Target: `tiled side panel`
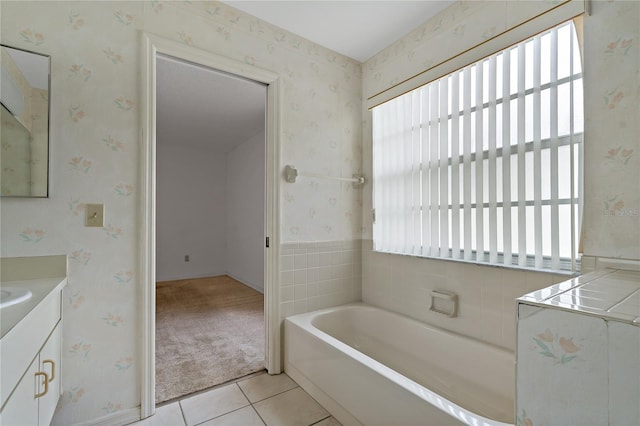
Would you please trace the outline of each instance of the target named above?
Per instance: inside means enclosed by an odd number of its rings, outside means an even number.
[[[520,302],[519,306],[517,356],[517,385],[516,406],[517,424],[550,425],[607,425],[609,418],[609,390],[607,386],[608,377],[609,355],[607,333],[607,322],[599,318],[552,309],[534,307]]]
[[[348,303],[361,301],[362,295],[362,266],[361,241],[338,241],[307,243],[285,243],[281,245],[280,256],[280,275],[281,319],[294,314],[307,312]]]
[[[609,425],[614,426],[636,425],[640,424],[640,368],[640,327],[617,322],[608,322],[609,348]]]
[[[373,252],[371,240],[364,240],[363,245],[363,268],[362,297],[364,302],[406,315],[424,322],[512,350],[515,350],[515,299],[525,294],[568,279],[567,275],[561,275],[495,267],[459,262],[388,254]],[[458,317],[452,318],[429,311],[431,290],[444,290],[457,293],[459,302]]]

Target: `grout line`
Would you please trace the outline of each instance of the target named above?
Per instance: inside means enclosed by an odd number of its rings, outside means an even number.
[[[178,406],[180,410],[183,420],[185,426],[187,425],[187,422],[185,414],[181,404],[180,401],[176,401],[178,402]]]
[[[251,404],[251,407],[256,414],[260,419],[264,425],[267,425],[266,421],[264,420],[258,411],[254,406],[255,405]]]
[[[210,421],[227,415],[233,413],[251,406],[250,402],[249,404],[238,408],[228,412],[209,419],[204,420],[201,422],[193,425],[193,426],[197,426]]]
[[[311,424],[312,425],[308,425],[311,426],[316,425],[325,420],[329,419],[331,416],[331,414],[330,414],[326,417],[321,419],[316,422]]]
[[[294,383],[296,383],[296,386],[294,387],[281,392],[279,392],[270,396],[257,401],[251,403],[252,405],[269,399],[274,397],[285,393],[300,387],[294,380]]]

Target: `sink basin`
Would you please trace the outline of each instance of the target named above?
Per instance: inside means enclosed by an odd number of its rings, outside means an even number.
[[[32,297],[32,292],[28,289],[16,287],[5,287],[0,289],[0,309],[9,306],[24,302]]]

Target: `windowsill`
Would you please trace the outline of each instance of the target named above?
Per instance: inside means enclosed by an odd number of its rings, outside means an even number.
[[[382,254],[399,256],[403,256],[421,259],[436,260],[461,263],[494,268],[499,268],[511,270],[518,270],[530,272],[545,273],[557,275],[563,275],[569,277],[573,277],[581,275],[581,271],[556,270],[550,269],[542,269],[533,267],[516,265],[494,264],[471,260],[448,258],[429,256],[420,256],[407,254],[387,252],[375,250],[372,246],[370,250],[375,253]],[[579,259],[576,263],[579,270],[581,265]]]

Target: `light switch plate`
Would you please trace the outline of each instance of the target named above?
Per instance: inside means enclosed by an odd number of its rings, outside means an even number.
[[[104,204],[86,204],[86,208],[85,227],[104,227]]]

